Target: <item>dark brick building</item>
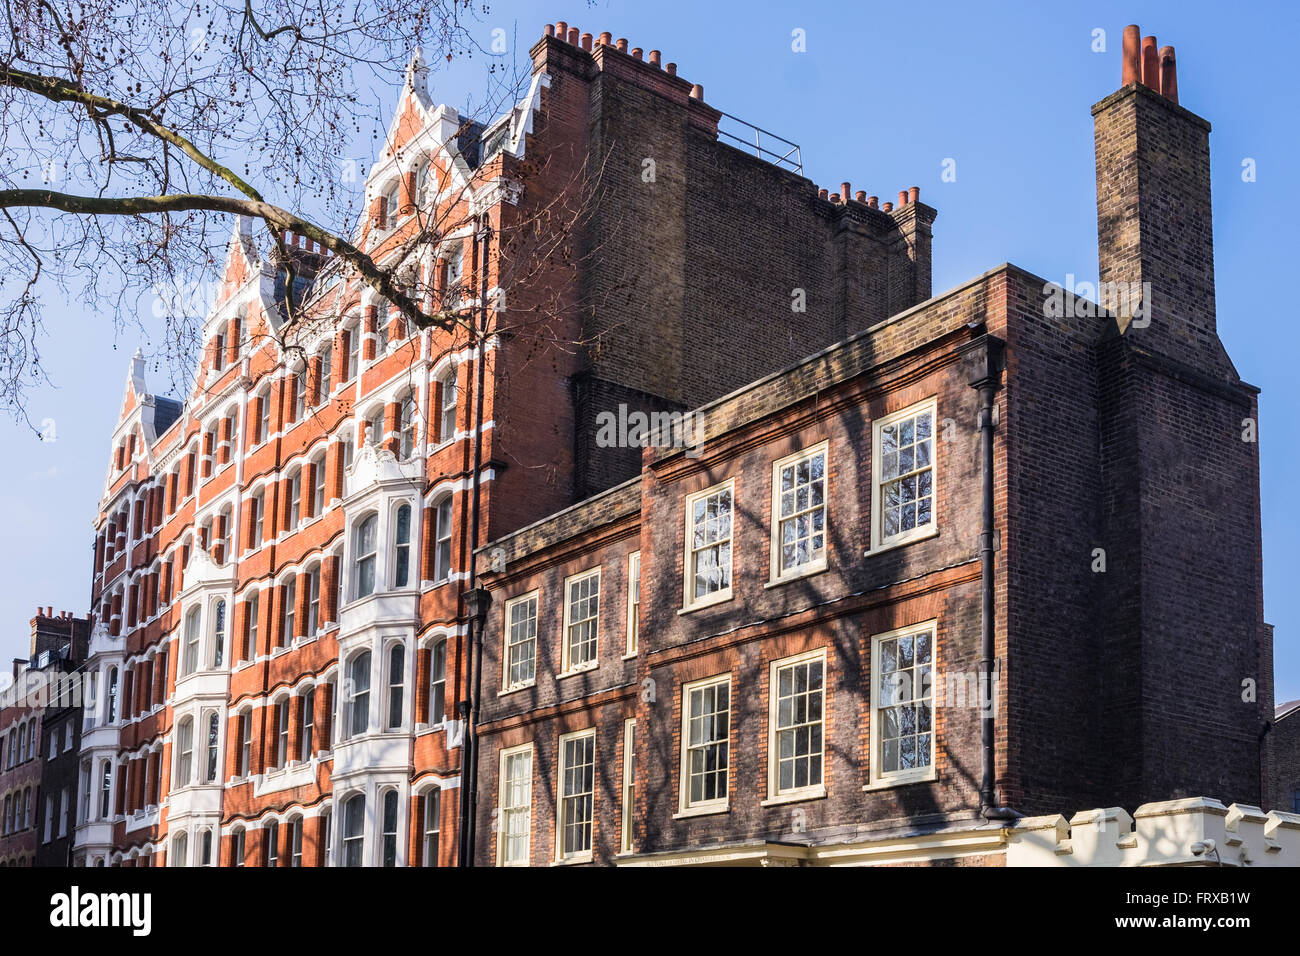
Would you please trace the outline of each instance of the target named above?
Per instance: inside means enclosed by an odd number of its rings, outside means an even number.
[[[477,864],[866,863],[886,843],[896,859],[988,862],[972,837],[1014,816],[1203,796],[1257,806],[1264,797],[1263,727],[1272,715],[1272,641],[1263,619],[1256,390],[1237,375],[1216,334],[1207,122],[1178,104],[1173,50],[1126,30],[1123,87],[1095,105],[1100,282],[1072,291],[1005,263],[933,299],[914,276],[902,301],[888,297],[889,248],[928,255],[929,209],[917,205],[916,239],[876,242],[880,212],[847,194],[832,198],[792,181],[783,199],[803,217],[831,224],[827,246],[804,258],[776,240],[754,244],[772,295],[799,286],[853,290],[825,312],[826,331],[842,340],[763,378],[740,362],[722,371],[757,379],[702,404],[686,366],[669,361],[675,381],[644,390],[694,408],[692,448],[659,436],[641,454],[641,475],[498,539],[480,551],[494,599],[484,637]],[[669,89],[626,92],[632,110],[666,109]],[[978,698],[985,670],[995,675],[990,739]],[[620,386],[618,358],[581,373]],[[663,282],[689,288],[692,269],[665,264]],[[691,213],[710,214],[685,180],[675,188]]]
[[[0,866],[67,866],[76,811],[76,787],[82,706],[78,669],[86,657],[89,634],[89,618],[78,618],[65,611],[55,615],[52,608],[44,608],[31,619],[30,657],[13,661],[12,681],[0,699],[0,792],[3,796],[0,831]]]
[[[1300,700],[1293,700],[1278,705],[1268,739],[1269,771],[1268,787],[1265,796],[1264,808],[1300,814]]]

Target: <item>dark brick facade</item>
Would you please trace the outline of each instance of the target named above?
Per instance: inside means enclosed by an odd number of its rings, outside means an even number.
[[[57,615],[48,607],[31,618],[30,658],[13,661],[12,682],[0,699],[0,809],[3,821],[0,834],[0,866],[68,866],[77,812],[77,781],[82,705],[78,669],[87,656],[90,621],[64,612]]]
[[[1258,450],[1253,431],[1257,390],[1238,378],[1215,334],[1206,122],[1145,88],[1131,84],[1096,106],[1101,280],[1151,284],[1147,316],[1109,312],[1089,302],[1062,312],[1059,287],[1008,264],[880,322],[861,301],[843,329],[865,331],[698,410],[704,453],[646,448],[640,478],[487,546],[496,564],[486,580],[496,599],[486,632],[479,833],[492,833],[501,749],[533,745],[531,864],[555,862],[560,738],[576,730],[595,729],[593,862],[651,862],[705,847],[765,844],[846,845],[865,837],[980,824],[980,724],[977,710],[950,699],[935,709],[935,759],[931,778],[881,787],[874,770],[872,636],[934,620],[936,668],[946,677],[973,675],[980,656],[980,461],[972,365],[987,335],[1006,342],[1006,361],[997,403],[993,489],[997,553],[993,585],[998,683],[995,756],[997,801],[1027,815],[1204,795],[1251,805],[1265,799],[1261,730],[1272,713],[1271,636],[1262,619]],[[925,401],[935,402],[936,533],[897,547],[873,550],[873,427],[881,418]],[[771,662],[812,651],[825,654],[823,791],[786,802],[769,792]],[[771,543],[774,462],[826,442],[827,569],[790,580],[773,580]],[[681,797],[683,685],[723,674],[731,678],[726,806],[708,814],[689,813]],[[697,609],[684,608],[685,506],[689,494],[734,481],[733,580],[730,600]],[[560,677],[566,576],[599,567],[602,581],[597,666]],[[539,592],[536,684],[500,694],[507,600]],[[632,852],[621,852],[624,720],[636,718]],[[625,655],[629,553],[640,552],[640,642],[636,656]],[[478,844],[478,864],[499,859],[496,834]]]
[[[1264,809],[1279,810],[1300,814],[1300,701],[1290,701],[1278,707],[1275,721],[1266,740],[1269,759],[1269,770]]]

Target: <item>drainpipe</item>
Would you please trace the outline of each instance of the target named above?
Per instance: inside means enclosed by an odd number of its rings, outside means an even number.
[[[1015,820],[1018,815],[1014,810],[998,806],[996,788],[995,745],[995,714],[996,708],[995,675],[998,663],[995,654],[995,554],[999,543],[995,520],[994,493],[994,437],[998,422],[995,395],[1000,388],[1004,361],[1005,342],[986,333],[963,350],[976,362],[970,383],[979,393],[978,425],[980,440],[982,518],[979,545],[981,572],[981,648],[979,666],[981,717],[982,770],[980,792],[980,813],[985,820]]]
[[[481,629],[473,613],[467,613],[466,646],[468,661],[466,680],[466,698],[459,706],[465,725],[461,751],[460,831],[458,835],[458,867],[472,868],[476,832],[478,751],[476,726],[481,695],[482,647]],[[475,400],[471,505],[470,510],[469,569],[468,591],[473,592],[477,585],[475,550],[478,545],[480,512],[482,456],[482,428],[486,334],[488,324],[487,303],[487,266],[491,229],[485,215],[478,231],[479,251],[478,259],[480,322],[475,324]]]

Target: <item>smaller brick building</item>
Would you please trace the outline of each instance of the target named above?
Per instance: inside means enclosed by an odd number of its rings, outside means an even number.
[[[1265,808],[1300,814],[1300,698],[1280,704],[1276,709],[1273,724],[1270,730],[1268,747],[1269,757],[1269,777]]]
[[[0,702],[0,866],[67,866],[76,802],[76,770],[80,739],[81,698],[77,671],[87,652],[90,620],[46,607],[31,619],[30,657],[13,660],[12,681]]]

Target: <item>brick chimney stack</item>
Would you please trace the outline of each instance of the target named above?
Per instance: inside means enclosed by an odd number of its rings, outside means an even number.
[[[1100,301],[1118,314],[1119,328],[1134,344],[1219,376],[1233,375],[1216,330],[1208,122],[1179,105],[1174,47],[1159,47],[1155,36],[1142,37],[1136,24],[1124,28],[1120,89],[1094,106],[1099,249]],[[1120,283],[1125,295],[1106,300],[1111,283]],[[1150,289],[1139,305],[1137,295]]]

